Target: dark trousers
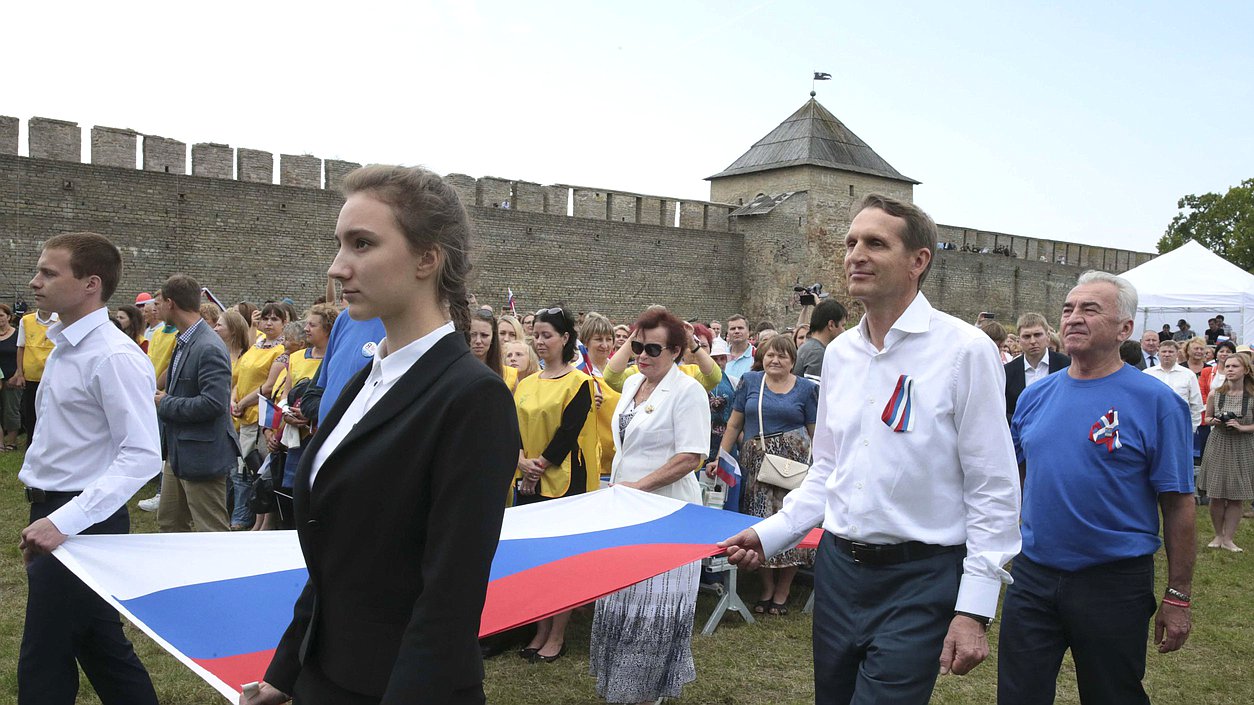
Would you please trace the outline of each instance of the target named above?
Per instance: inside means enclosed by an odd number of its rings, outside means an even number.
[[[1057,678],[1064,652],[1070,647],[1074,659],[1080,701],[1088,705],[1147,705],[1150,701],[1141,684],[1145,669],[1149,622],[1158,606],[1154,596],[1154,567],[1152,555],[1109,563],[1074,572],[1060,571],[1035,563],[1021,555],[1014,559],[1012,573],[1014,581],[1007,591],[1003,609],[998,648],[998,702],[1007,705],[1053,704]]]
[[[157,705],[157,698],[150,678],[124,634],[118,613],[51,555],[40,555],[27,566],[28,592],[26,618],[18,665],[18,705],[74,705],[79,687],[79,665],[104,705]],[[125,505],[109,518],[87,529],[84,534],[123,534],[129,532],[129,516]],[[41,519],[70,500],[66,497],[31,505],[30,521]]]
[[[28,447],[32,444],[36,423],[36,406],[35,401],[39,382],[26,380],[22,393],[21,406],[22,429],[26,435],[26,446]]]
[[[887,705],[928,704],[939,670],[939,656],[952,618],[962,572],[963,549],[915,561],[883,566],[860,564],[834,546],[833,536],[825,531],[816,557],[813,638],[816,705]]]

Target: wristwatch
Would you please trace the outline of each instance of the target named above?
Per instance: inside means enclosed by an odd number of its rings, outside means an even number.
[[[960,611],[955,611],[955,615],[959,615],[967,617],[980,623],[986,632],[991,625],[994,619],[990,617],[986,617],[972,613]]]

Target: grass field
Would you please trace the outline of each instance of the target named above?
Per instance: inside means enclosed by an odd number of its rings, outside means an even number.
[[[1222,705],[1254,702],[1254,551],[1241,555],[1200,548],[1194,580],[1194,632],[1182,651],[1164,656],[1150,650],[1146,687],[1155,703]],[[810,620],[800,609],[809,587],[797,589],[790,616],[765,618],[752,626],[729,614],[713,637],[694,637],[697,678],[676,703],[696,704],[777,705],[812,702]],[[554,664],[528,664],[507,653],[485,663],[489,703],[538,705],[597,702],[593,680],[587,673],[588,635],[592,614],[588,608],[577,613],[568,632],[568,655]],[[0,454],[0,518],[4,547],[0,554],[0,703],[16,702],[16,665],[24,617],[26,583],[17,544],[19,531],[26,525],[27,511],[16,476],[21,454]],[[221,704],[222,698],[140,632],[126,627],[155,683],[161,703],[168,705]],[[996,626],[990,636],[994,655],[967,677],[941,677],[932,701],[937,704],[990,703],[995,700]],[[1070,662],[1066,661],[1060,678],[1058,703],[1078,703]],[[139,511],[131,500],[133,531],[155,532],[155,516]],[[1254,550],[1254,521],[1244,521],[1236,542]],[[698,607],[698,630],[710,612],[716,597],[703,592]],[[756,598],[754,576],[742,577],[741,594],[748,603]],[[1198,520],[1199,546],[1212,538],[1204,509]],[[99,703],[85,680],[79,703]],[[140,492],[136,499],[151,496],[153,487]],[[1160,551],[1159,585],[1165,574]]]

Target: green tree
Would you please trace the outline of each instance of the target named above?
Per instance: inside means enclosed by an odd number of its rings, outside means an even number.
[[[1231,262],[1254,274],[1254,179],[1248,179],[1223,194],[1211,193],[1185,196],[1178,201],[1179,213],[1175,216],[1158,244],[1158,252],[1162,254],[1178,248],[1190,240],[1195,240]]]

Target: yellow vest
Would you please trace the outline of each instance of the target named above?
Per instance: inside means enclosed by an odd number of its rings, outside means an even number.
[[[275,385],[273,395],[276,401],[286,396],[294,385],[308,379],[313,379],[317,374],[323,358],[308,357],[311,351],[308,347],[299,351],[289,358],[289,366],[280,372]],[[289,377],[289,369],[291,378],[295,381],[291,385],[287,384]]]
[[[600,469],[603,474],[609,475],[616,450],[611,423],[617,405],[621,397],[621,393],[613,388],[602,378],[597,379],[603,398],[600,408],[596,409],[597,425],[597,434],[600,445]]]
[[[507,365],[503,365],[502,370],[502,376],[503,380],[512,392],[514,391],[518,382],[518,370],[515,368]]]
[[[26,381],[40,381],[47,360],[55,345],[47,336],[47,327],[38,321],[36,312],[32,311],[21,318],[24,339],[23,366],[22,374]]]
[[[248,349],[239,359],[237,363],[236,387],[234,397],[237,401],[260,389],[263,383],[267,380],[272,363],[285,350],[281,344],[264,349],[254,346]],[[253,405],[246,409],[240,419],[241,426],[245,426],[257,424],[259,415],[257,406]]]
[[[557,379],[543,379],[538,373],[519,381],[515,393],[515,398],[524,456],[528,458],[538,458],[548,446],[559,427],[564,410],[582,387],[591,385],[590,377],[576,369]],[[596,409],[594,404],[579,434],[577,447],[565,458],[560,466],[552,466],[541,475],[539,493],[546,497],[562,497],[570,489],[572,457],[578,452],[586,469],[585,492],[599,489],[599,449],[596,419]],[[516,471],[515,480],[521,478],[521,471]]]
[[[173,352],[177,342],[178,331],[176,327],[166,324],[161,328],[154,331],[149,342],[147,353],[152,363],[158,380],[167,369],[172,359]]]

